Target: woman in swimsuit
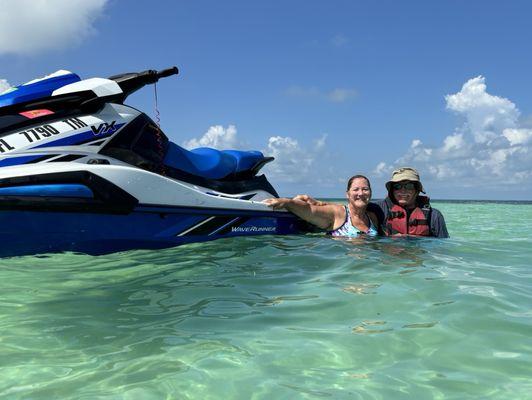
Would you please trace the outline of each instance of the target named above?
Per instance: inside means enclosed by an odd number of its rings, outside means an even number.
[[[333,236],[355,237],[362,235],[376,236],[378,233],[378,222],[377,217],[373,212],[366,210],[371,198],[371,188],[369,180],[365,176],[359,175],[355,175],[349,179],[346,192],[346,196],[348,201],[347,205],[334,204],[330,203],[325,204],[305,199],[306,196],[299,196],[292,199],[284,198],[270,198],[263,201],[274,209],[285,209],[292,212],[304,220],[313,224],[322,229],[326,229]]]

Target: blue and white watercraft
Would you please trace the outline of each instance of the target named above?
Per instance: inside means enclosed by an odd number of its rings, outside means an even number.
[[[160,128],[146,114],[124,104],[124,100],[132,93],[146,85],[155,83],[161,78],[177,74],[176,67],[157,72],[152,70],[118,75],[106,79],[96,78],[82,80],[75,74],[65,71],[13,88],[0,96],[0,256],[6,256],[63,251],[76,251],[92,254],[143,248],[160,248],[233,236],[267,234],[290,234],[300,232],[299,221],[290,213],[272,210],[260,201],[278,195],[265,176],[257,174],[262,166],[274,159],[256,151],[217,150],[209,148],[200,148],[189,151],[170,141]]]

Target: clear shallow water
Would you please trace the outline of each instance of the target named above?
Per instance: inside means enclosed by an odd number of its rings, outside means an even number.
[[[532,247],[531,204],[435,203],[445,216],[452,239],[344,241],[318,235],[301,236],[240,238],[178,247],[161,251],[136,251],[96,257],[74,254],[0,259],[0,399],[218,399],[222,398],[253,399],[333,398],[338,399],[403,399],[532,398]]]

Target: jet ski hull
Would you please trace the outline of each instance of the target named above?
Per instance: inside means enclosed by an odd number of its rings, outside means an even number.
[[[292,214],[271,212],[267,213],[195,208],[140,206],[128,214],[117,214],[8,210],[0,211],[0,256],[4,257],[9,256],[68,251],[79,252],[95,255],[134,249],[157,249],[171,247],[193,242],[203,242],[223,238],[272,234],[292,234],[300,232],[297,219]]]

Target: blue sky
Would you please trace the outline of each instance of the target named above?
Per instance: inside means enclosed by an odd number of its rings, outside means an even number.
[[[221,148],[257,149],[277,158],[264,170],[283,196],[306,192],[318,196],[341,197],[348,177],[361,172],[371,178],[376,198],[384,196],[384,184],[394,167],[409,165],[419,168],[425,188],[432,198],[461,199],[532,199],[532,56],[529,51],[532,34],[532,3],[525,1],[330,1],[234,1],[0,0],[0,86],[5,88],[66,68],[85,78],[178,65],[181,75],[161,81],[158,88],[162,128],[173,141],[188,147],[205,145]],[[131,97],[129,102],[153,115],[153,89],[147,88]]]

